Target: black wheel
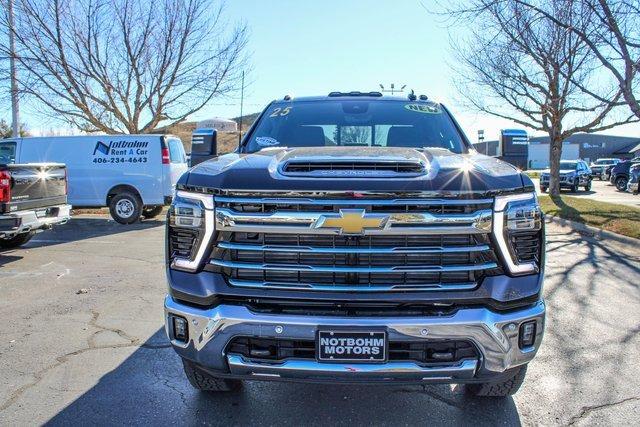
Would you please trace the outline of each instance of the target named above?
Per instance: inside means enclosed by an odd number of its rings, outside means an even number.
[[[525,364],[510,378],[502,382],[496,383],[492,382],[473,384],[466,384],[466,392],[475,396],[488,397],[504,397],[515,394],[517,392],[524,381],[526,373],[527,367]]]
[[[541,191],[541,192],[545,193],[547,191],[547,187],[540,187]]]
[[[592,182],[590,179],[587,184],[586,184],[584,188],[586,192],[587,191],[590,191],[592,186]]]
[[[163,208],[164,207],[162,205],[151,207],[148,208],[144,208],[142,214],[144,217],[148,219],[153,218],[157,216],[161,213],[163,209]]]
[[[627,184],[628,182],[628,178],[624,176],[623,176],[616,178],[615,183],[616,189],[619,191],[626,191]]]
[[[573,185],[571,187],[571,191],[572,193],[576,193],[578,192],[579,182],[577,179],[574,182],[573,180]]]
[[[22,233],[14,236],[10,238],[0,238],[0,248],[9,249],[16,248],[25,244],[35,235],[35,232],[25,232],[27,233]]]
[[[183,358],[182,360],[184,371],[188,380],[193,387],[201,391],[214,392],[232,392],[240,390],[242,387],[242,381],[238,380],[219,378],[214,377],[200,369],[192,362]]]
[[[139,220],[142,212],[142,203],[139,197],[133,193],[127,191],[118,193],[111,198],[109,205],[110,214],[114,220],[121,224],[131,224]]]

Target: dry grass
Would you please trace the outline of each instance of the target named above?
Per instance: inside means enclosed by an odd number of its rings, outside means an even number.
[[[558,197],[544,196],[540,196],[540,201],[542,209],[546,214],[582,223],[627,236],[640,239],[640,209],[635,208],[622,205],[602,202],[592,199],[563,196]]]
[[[191,136],[193,131],[196,127],[196,122],[184,122],[169,129],[167,133],[175,135],[179,137],[183,143],[186,153],[191,153]],[[238,132],[219,132],[217,137],[218,139],[218,150],[219,154],[225,154],[234,151],[238,146]],[[249,126],[247,125],[243,125],[243,132],[246,132]]]

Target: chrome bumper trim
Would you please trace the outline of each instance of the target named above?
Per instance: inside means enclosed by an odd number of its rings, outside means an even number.
[[[228,261],[217,259],[211,259],[210,264],[225,268],[256,270],[279,271],[306,271],[336,273],[394,273],[449,272],[470,271],[492,269],[497,268],[497,263],[491,263],[441,266],[405,266],[371,267],[343,266],[325,265],[281,264],[262,264]]]
[[[260,377],[277,377],[289,379],[304,379],[308,377],[315,379],[322,377],[350,379],[355,376],[368,379],[410,379],[423,381],[432,380],[445,380],[470,379],[474,377],[478,364],[478,360],[466,359],[449,366],[425,367],[412,362],[392,362],[381,364],[359,364],[321,363],[310,360],[291,359],[280,363],[258,363],[250,361],[239,355],[229,354],[227,360],[231,374],[236,375]]]
[[[0,231],[0,237],[12,236],[23,233],[44,229],[56,225],[62,225],[69,221],[71,214],[71,205],[65,204],[63,205],[58,205],[41,208],[35,208],[31,210],[18,211],[0,215],[0,219],[19,219],[21,223],[17,227]],[[39,217],[36,212],[45,209],[57,209],[56,215],[47,217]]]
[[[498,373],[529,362],[533,358],[541,343],[544,327],[545,304],[542,300],[532,306],[519,310],[502,313],[494,312],[486,308],[463,308],[448,316],[396,317],[350,317],[284,314],[275,315],[253,312],[246,307],[233,305],[220,305],[214,308],[204,309],[182,304],[167,296],[165,300],[165,321],[166,331],[174,348],[181,356],[194,361],[204,367],[220,371],[228,371],[227,356],[224,352],[229,341],[236,336],[311,340],[315,339],[319,327],[386,328],[389,340],[442,339],[463,339],[474,343],[481,355],[478,369]],[[520,323],[533,320],[537,321],[535,346],[519,349],[518,338]],[[183,316],[189,323],[189,340],[185,343],[173,339],[170,325],[171,315]]]

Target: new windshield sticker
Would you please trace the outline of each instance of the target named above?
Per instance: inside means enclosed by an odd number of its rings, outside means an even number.
[[[135,140],[131,141],[119,140],[113,140],[109,141],[98,141],[93,151],[93,163],[101,164],[130,163],[146,163],[148,160],[148,147],[149,141],[141,141]]]
[[[422,113],[433,114],[437,114],[442,113],[438,104],[407,104],[403,107],[407,110]]]
[[[256,137],[256,142],[259,146],[266,147],[275,146],[280,144],[281,143],[277,140],[273,138],[269,137]]]

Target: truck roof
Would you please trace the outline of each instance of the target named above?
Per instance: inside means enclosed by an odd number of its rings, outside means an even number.
[[[405,102],[426,102],[433,103],[434,101],[429,99],[424,95],[415,95],[412,94],[403,96],[392,95],[388,95],[377,92],[363,92],[353,91],[351,92],[331,92],[330,94],[322,96],[309,96],[297,97],[286,95],[284,98],[276,99],[272,102],[277,103],[313,102],[319,102],[333,100],[345,100],[349,101],[366,100],[386,101]],[[414,99],[410,98],[413,95]]]

